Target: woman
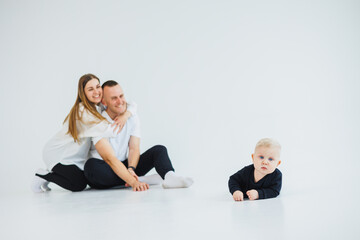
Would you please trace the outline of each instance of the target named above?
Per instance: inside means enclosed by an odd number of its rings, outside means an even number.
[[[75,103],[70,112],[64,121],[62,130],[55,135],[45,146],[43,152],[43,158],[47,167],[51,172],[41,169],[36,172],[32,187],[33,192],[43,192],[51,189],[47,187],[50,181],[68,190],[76,192],[84,190],[88,184],[83,171],[85,162],[88,158],[91,141],[95,144],[99,141],[106,142],[102,146],[99,153],[106,158],[113,158],[115,156],[110,144],[106,144],[107,140],[102,138],[114,136],[115,130],[104,117],[100,114],[101,110],[99,106],[102,98],[102,89],[100,85],[100,81],[94,74],[86,74],[79,79],[78,88],[78,95]],[[123,179],[136,191],[147,190],[148,184],[138,182],[136,178],[130,174],[124,166],[120,173]],[[131,115],[130,108],[126,113],[124,117],[117,120],[118,124],[121,127]]]

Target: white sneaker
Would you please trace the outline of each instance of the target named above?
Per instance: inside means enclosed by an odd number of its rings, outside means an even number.
[[[31,187],[32,191],[36,193],[39,193],[48,191],[52,190],[48,187],[49,182],[46,180],[36,175],[35,175],[32,182]],[[49,173],[47,170],[41,169],[39,169],[35,172],[40,175],[45,175]]]

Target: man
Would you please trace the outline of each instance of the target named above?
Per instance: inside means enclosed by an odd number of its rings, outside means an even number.
[[[192,179],[176,175],[168,155],[167,150],[164,146],[158,145],[151,148],[140,155],[140,123],[137,115],[135,114],[128,119],[121,131],[117,136],[109,139],[111,145],[118,160],[104,161],[96,150],[94,144],[90,152],[91,158],[85,163],[84,172],[86,177],[91,187],[97,189],[105,189],[117,186],[125,185],[126,183],[117,172],[117,166],[119,166],[119,160],[126,166],[130,174],[140,181],[150,184],[159,184],[161,181],[164,188],[181,188],[188,187],[194,183]],[[111,124],[115,118],[125,113],[127,108],[127,103],[122,88],[117,82],[111,80],[106,82],[102,85],[103,91],[103,97],[102,102],[106,109],[102,114]],[[158,174],[147,176],[143,176],[154,167]]]

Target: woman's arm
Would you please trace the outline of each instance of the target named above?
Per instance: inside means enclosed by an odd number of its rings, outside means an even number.
[[[114,123],[111,125],[112,127],[115,126],[114,128],[114,132],[118,131],[117,132],[117,134],[121,132],[122,129],[126,123],[128,119],[132,116],[131,113],[132,112],[127,111],[126,112],[118,116],[114,119]]]
[[[148,184],[137,181],[136,178],[132,176],[121,161],[116,158],[114,151],[111,146],[107,139],[102,138],[102,139],[98,141],[95,145],[95,147],[98,152],[102,158],[111,168],[115,173],[118,176],[132,187],[134,191],[144,191],[150,188]]]

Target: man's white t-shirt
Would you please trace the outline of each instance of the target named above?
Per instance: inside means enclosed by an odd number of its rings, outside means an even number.
[[[115,152],[116,157],[121,161],[123,161],[127,159],[128,155],[128,148],[130,137],[132,136],[140,138],[140,123],[137,114],[135,114],[130,117],[125,124],[120,133],[113,137],[111,137],[107,138]],[[97,139],[92,139],[92,142],[90,152],[90,157],[93,158],[102,159],[95,147],[95,145],[97,141]],[[103,111],[102,114],[110,123],[114,122],[107,113],[106,111]]]

